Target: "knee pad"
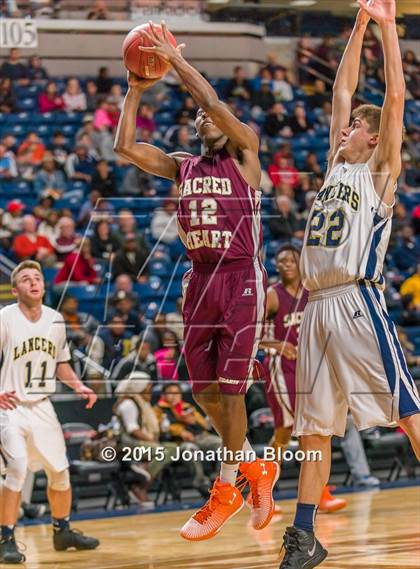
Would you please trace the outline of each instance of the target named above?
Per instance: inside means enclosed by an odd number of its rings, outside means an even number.
[[[23,488],[26,476],[27,470],[27,460],[26,456],[21,458],[12,458],[8,460],[6,472],[6,479],[4,485],[9,490],[16,492],[21,492]]]
[[[59,472],[55,472],[49,469],[45,469],[47,475],[48,481],[48,487],[55,491],[60,491],[64,492],[70,488],[70,481],[69,470],[67,469],[63,471]]]

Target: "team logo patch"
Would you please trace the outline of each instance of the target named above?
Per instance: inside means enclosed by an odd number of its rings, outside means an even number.
[[[354,312],[353,319],[355,319],[363,317],[363,315],[361,311],[362,310],[358,310]]]
[[[251,288],[245,288],[244,292],[243,292],[242,296],[252,296],[253,294],[253,292]]]

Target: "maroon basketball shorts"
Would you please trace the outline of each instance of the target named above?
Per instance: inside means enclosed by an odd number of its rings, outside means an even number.
[[[252,381],[257,350],[263,333],[266,299],[266,273],[259,259],[247,259],[223,263],[219,265],[195,263],[192,269],[185,274],[183,279],[184,297],[183,317],[184,321],[184,354],[194,392],[200,392],[217,381],[221,392],[229,394],[245,394]]]
[[[296,373],[284,373],[281,363],[281,356],[277,354],[268,356],[263,363],[267,373],[264,375],[266,398],[274,416],[275,428],[283,427],[286,428],[291,428],[294,422],[296,395]]]

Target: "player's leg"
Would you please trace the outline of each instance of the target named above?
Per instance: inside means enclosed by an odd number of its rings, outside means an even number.
[[[414,452],[416,456],[418,461],[420,461],[420,413],[416,413],[416,414],[400,419],[399,424],[404,431],[407,435],[411,443]]]

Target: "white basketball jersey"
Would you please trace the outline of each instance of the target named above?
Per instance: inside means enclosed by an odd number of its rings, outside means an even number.
[[[300,261],[301,276],[304,287],[310,291],[333,287],[361,279],[365,279],[383,285],[382,269],[390,235],[393,209],[382,202],[374,188],[372,177],[367,163],[355,164],[342,163],[333,168],[324,183],[315,200],[307,223],[303,248]]]
[[[37,401],[56,391],[56,368],[58,363],[70,360],[70,352],[67,344],[65,324],[62,315],[56,311],[43,305],[40,319],[35,323],[27,319],[16,303],[0,309],[0,346],[2,357],[2,362],[0,374],[0,391],[15,391],[18,398],[23,401]]]

